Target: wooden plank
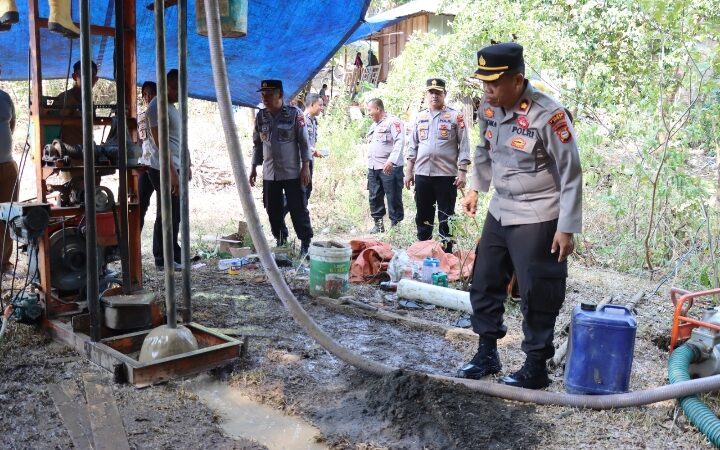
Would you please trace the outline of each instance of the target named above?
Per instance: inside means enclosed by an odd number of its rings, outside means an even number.
[[[90,26],[91,35],[96,35],[114,37],[114,28],[105,26],[95,25]],[[39,28],[48,28],[48,18],[38,18],[37,21]],[[77,23],[74,23],[75,26],[79,28],[81,24]]]
[[[278,333],[268,329],[257,326],[239,326],[232,328],[209,328],[213,331],[230,337],[239,337],[243,336],[256,337],[265,337],[269,338],[278,337]]]
[[[92,449],[92,433],[90,425],[84,393],[79,388],[77,384],[74,380],[66,380],[61,383],[62,389],[69,399],[79,406],[77,419],[78,423],[90,446]]]
[[[165,358],[157,362],[139,367],[130,367],[128,373],[128,381],[137,387],[143,387],[177,378],[191,375],[229,364],[236,359],[240,357],[242,348],[239,341],[229,342],[229,343],[187,353],[175,357]]]
[[[67,395],[65,391],[57,384],[52,384],[48,386],[48,391],[53,401],[62,421],[68,432],[75,448],[82,450],[93,449],[89,437],[86,433],[87,428],[83,429],[83,423],[88,424],[87,414],[84,403],[77,402],[74,396]]]
[[[105,384],[93,374],[84,373],[83,379],[88,407],[89,419],[93,437],[94,446],[95,450],[129,450],[129,444],[119,411],[117,407],[111,386]]]
[[[325,297],[315,297],[314,301],[332,309],[338,311],[348,314],[361,315],[383,321],[403,324],[411,328],[432,332],[440,335],[447,339],[461,339],[476,342],[479,336],[471,331],[456,327],[407,315],[403,315],[383,310],[361,302],[349,299],[337,300]]]
[[[118,336],[110,337],[101,340],[102,343],[124,354],[128,354],[140,350],[145,338],[151,330],[143,330]]]

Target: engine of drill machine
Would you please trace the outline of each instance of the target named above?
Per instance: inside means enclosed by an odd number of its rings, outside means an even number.
[[[720,332],[708,327],[699,326],[692,330],[690,339],[685,343],[692,345],[701,351],[702,362],[691,364],[688,369],[693,376],[703,377],[720,374]],[[720,306],[707,309],[703,314],[702,321],[714,325],[720,326]]]
[[[27,244],[28,262],[28,274],[33,275],[29,282],[37,282],[37,238],[41,237],[47,228],[49,239],[49,255],[51,271],[51,286],[64,296],[71,296],[78,293],[77,299],[82,301],[85,297],[87,252],[86,247],[86,228],[84,215],[78,215],[56,222],[50,223],[50,208],[49,204],[8,202],[0,204],[0,219],[7,222],[13,238],[19,242]],[[100,282],[100,292],[115,284],[121,276],[108,268],[109,263],[119,260],[118,233],[117,216],[114,211],[115,202],[112,191],[100,185],[96,189],[95,202],[96,210],[97,254]],[[82,203],[85,199],[80,191],[73,191],[74,200]],[[32,299],[28,299],[28,304],[33,304]]]
[[[48,193],[56,193],[59,195],[55,206],[65,207],[80,206],[84,205],[85,200],[84,189],[84,178],[79,175],[71,176],[69,180],[61,184],[47,184]],[[108,188],[101,186],[97,186],[95,196],[96,208],[98,212],[110,211],[114,205],[114,195]]]
[[[49,144],[45,145],[43,150],[42,163],[47,166],[62,168],[82,166],[82,162],[84,157],[84,150],[82,145],[78,144],[74,145],[65,143],[59,139],[55,139]],[[95,162],[99,167],[106,166],[117,166],[119,159],[119,151],[117,117],[113,117],[110,131],[107,138],[104,143],[94,146],[94,154]],[[128,165],[136,165],[142,152],[142,147],[133,142],[126,127],[125,126],[126,135],[127,161]],[[108,168],[104,175],[113,173],[114,169]]]
[[[84,156],[83,146],[79,144],[67,144],[56,138],[51,144],[44,145],[42,160],[45,165],[61,167],[65,167],[82,165],[83,156]],[[95,145],[95,163],[101,165],[116,165],[118,161],[118,145],[104,145]],[[79,164],[73,164],[73,161],[79,162]]]
[[[85,216],[77,216],[58,224],[52,225],[49,229],[49,254],[51,270],[51,285],[63,295],[79,294],[78,300],[85,299],[87,260]],[[119,261],[120,257],[117,235],[117,226],[113,212],[101,212],[96,214],[97,232],[97,256],[100,284],[100,292],[117,283],[122,275],[108,268],[109,263]]]
[[[24,244],[28,244],[35,239],[41,236],[49,222],[49,204],[35,203],[6,202],[0,204],[0,220],[5,221],[8,225],[12,238],[17,241]]]

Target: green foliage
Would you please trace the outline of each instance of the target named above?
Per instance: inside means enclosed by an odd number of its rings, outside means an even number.
[[[312,210],[314,223],[323,224],[322,228],[331,228],[341,231],[348,231],[369,217],[369,210],[366,193],[367,169],[362,148],[363,137],[371,122],[367,117],[362,120],[351,120],[348,114],[349,97],[337,97],[330,105],[322,117],[317,148],[328,149],[330,153],[329,157],[316,159],[314,164],[313,197],[310,202],[316,205]]]

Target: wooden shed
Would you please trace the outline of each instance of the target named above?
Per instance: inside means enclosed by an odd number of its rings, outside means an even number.
[[[389,70],[390,61],[401,54],[406,44],[415,33],[425,33],[432,31],[442,35],[451,32],[450,25],[457,12],[456,7],[450,6],[440,7],[442,2],[438,0],[415,0],[372,17],[365,19],[368,25],[375,23],[380,24],[387,23],[383,27],[360,39],[365,40],[377,41],[377,57],[380,65],[378,81],[385,81]]]

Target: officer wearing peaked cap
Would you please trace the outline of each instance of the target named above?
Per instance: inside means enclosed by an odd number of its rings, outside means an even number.
[[[452,253],[452,239],[448,220],[454,213],[456,202],[457,190],[465,187],[467,170],[470,160],[469,140],[463,114],[445,105],[446,85],[444,79],[432,78],[426,82],[426,103],[429,107],[417,114],[410,138],[404,184],[408,189],[414,184],[415,188],[417,240],[422,241],[431,239],[437,205],[438,231],[446,252]]]
[[[568,112],[554,99],[535,89],[524,77],[523,47],[515,43],[499,43],[484,48],[477,53],[478,68],[473,76],[483,82],[484,96],[479,115],[481,141],[476,150],[471,188],[462,202],[467,215],[475,215],[479,191],[487,192],[492,182],[495,189],[477,249],[470,298],[473,310],[471,318],[474,330],[480,337],[478,352],[458,373],[459,377],[476,379],[500,372],[501,366],[495,342],[505,336],[507,329],[502,321],[507,287],[513,273],[517,275],[522,305],[524,338],[521,347],[526,354],[526,360],[521,370],[500,379],[500,383],[537,390],[550,384],[545,361],[554,355],[553,341],[554,325],[565,296],[568,257],[574,250],[573,234],[581,232],[581,203],[582,181],[580,162],[573,126]]]
[[[265,108],[258,111],[253,132],[253,151],[252,164],[249,180],[251,186],[255,185],[258,165],[263,165],[263,200],[268,215],[272,233],[279,245],[285,244],[288,234],[284,218],[287,209],[290,215],[297,237],[301,240],[301,253],[307,253],[313,235],[304,188],[310,181],[309,162],[311,158],[307,129],[302,111],[283,102],[283,86],[281,80],[263,80],[259,91]]]

